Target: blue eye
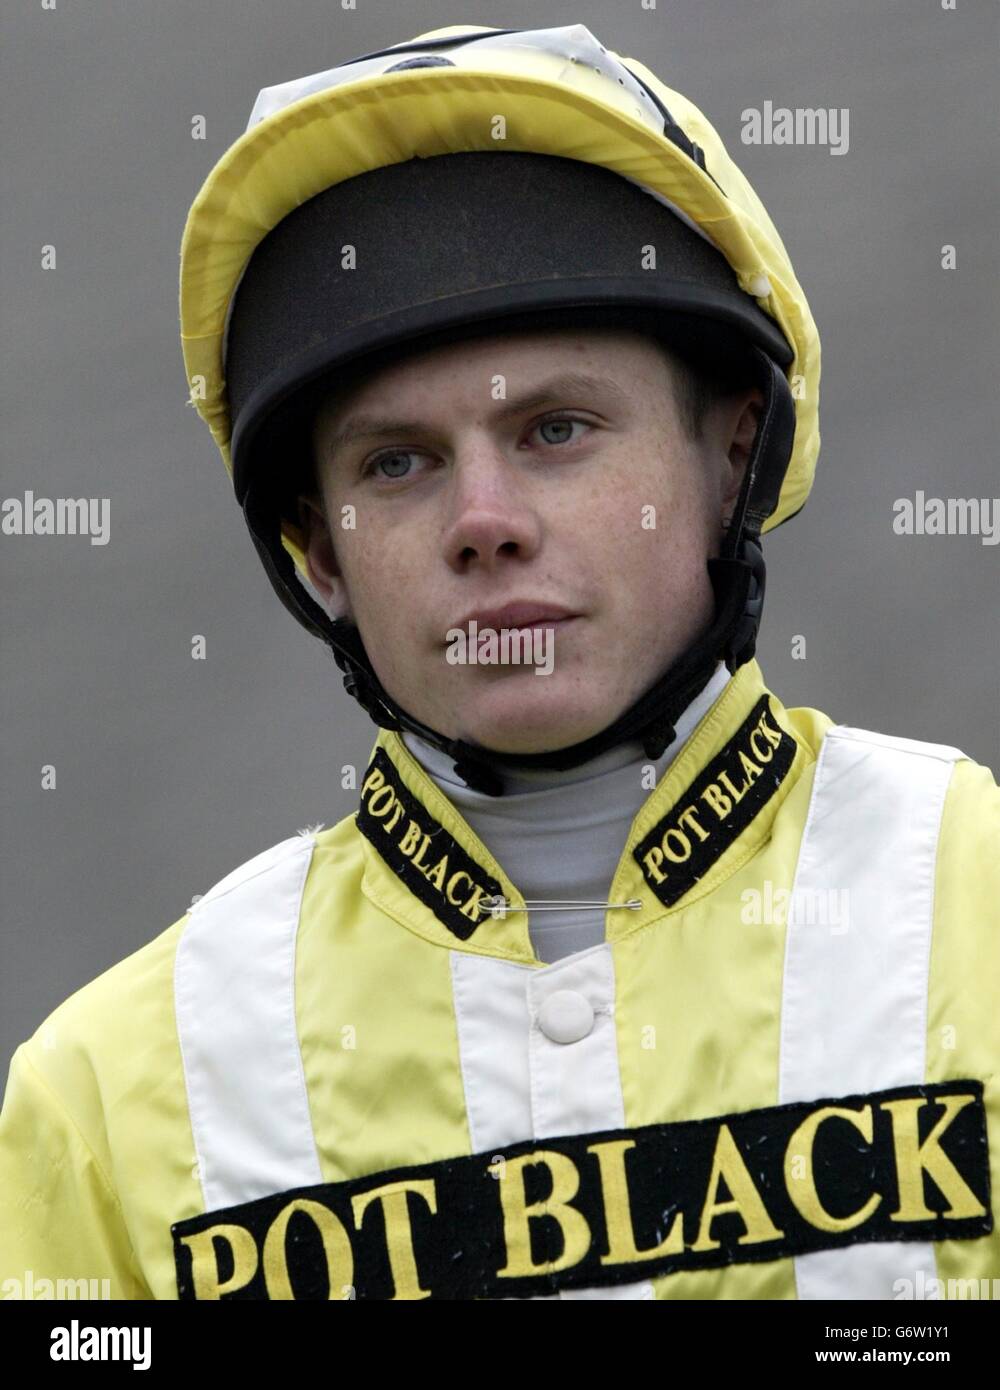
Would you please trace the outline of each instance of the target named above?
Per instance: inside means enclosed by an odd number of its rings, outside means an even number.
[[[578,426],[583,429],[587,428],[585,422],[568,417],[555,417],[541,422],[533,428],[538,431],[547,430],[564,430],[568,427]],[[577,441],[565,434],[557,434],[557,438],[547,437],[544,442],[551,444],[563,444]]]
[[[373,475],[387,479],[398,479],[408,477],[410,468],[398,469],[394,467],[399,461],[420,457],[414,451],[404,450],[399,450],[379,455],[369,461],[364,470],[366,475]],[[387,465],[381,474],[375,471]]]

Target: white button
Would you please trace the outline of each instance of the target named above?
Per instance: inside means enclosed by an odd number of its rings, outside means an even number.
[[[593,1028],[595,1016],[593,1008],[585,996],[575,991],[558,990],[548,996],[539,1008],[538,1023],[543,1033],[553,1042],[568,1043],[578,1041],[589,1035]]]
[[[750,278],[747,287],[748,293],[754,297],[759,298],[766,298],[770,296],[772,292],[772,288],[768,277],[762,273],[757,273]]]

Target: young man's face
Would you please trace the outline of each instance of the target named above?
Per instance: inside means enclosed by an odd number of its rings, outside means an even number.
[[[384,368],[318,412],[313,438],[326,518],[310,503],[305,508],[309,576],[333,614],[355,622],[381,683],[404,710],[435,729],[497,751],[531,753],[569,746],[602,730],[639,697],[711,621],[715,607],[705,560],[718,551],[723,521],[731,513],[753,437],[760,393],[752,390],[712,407],[700,442],[687,438],[675,404],[671,367],[653,340],[627,330],[560,330],[488,337],[437,348]],[[529,615],[497,612],[515,604],[538,606],[543,675],[531,664],[456,664],[454,629],[511,630]]]

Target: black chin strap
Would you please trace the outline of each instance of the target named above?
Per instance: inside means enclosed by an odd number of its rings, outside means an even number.
[[[379,682],[356,628],[344,620],[331,620],[300,584],[290,557],[279,542],[270,546],[264,539],[268,522],[275,516],[273,504],[248,492],[244,504],[258,551],[286,606],[331,647],[347,689],[381,728],[412,733],[452,758],[456,773],[473,789],[494,796],[503,795],[502,767],[511,766],[564,770],[578,765],[625,741],[640,740],[648,758],[656,760],[676,738],[676,722],[691,702],[705,688],[721,659],[732,673],[754,656],[764,597],[765,565],[760,543],[761,526],[775,508],[791,452],[795,425],[794,403],[784,372],[764,353],[755,348],[765,402],[737,502],[719,556],[706,561],[716,603],[713,622],[640,698],[603,731],[566,748],[531,754],[499,752],[444,735],[412,717],[396,703]]]

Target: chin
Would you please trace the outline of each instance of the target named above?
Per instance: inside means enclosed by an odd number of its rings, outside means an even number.
[[[525,699],[523,692],[511,692],[508,698],[482,700],[464,711],[458,738],[496,752],[525,755],[553,751],[572,746],[600,732],[614,720],[615,712],[594,711],[592,700],[586,709],[574,708],[572,702],[551,692],[543,699]]]

